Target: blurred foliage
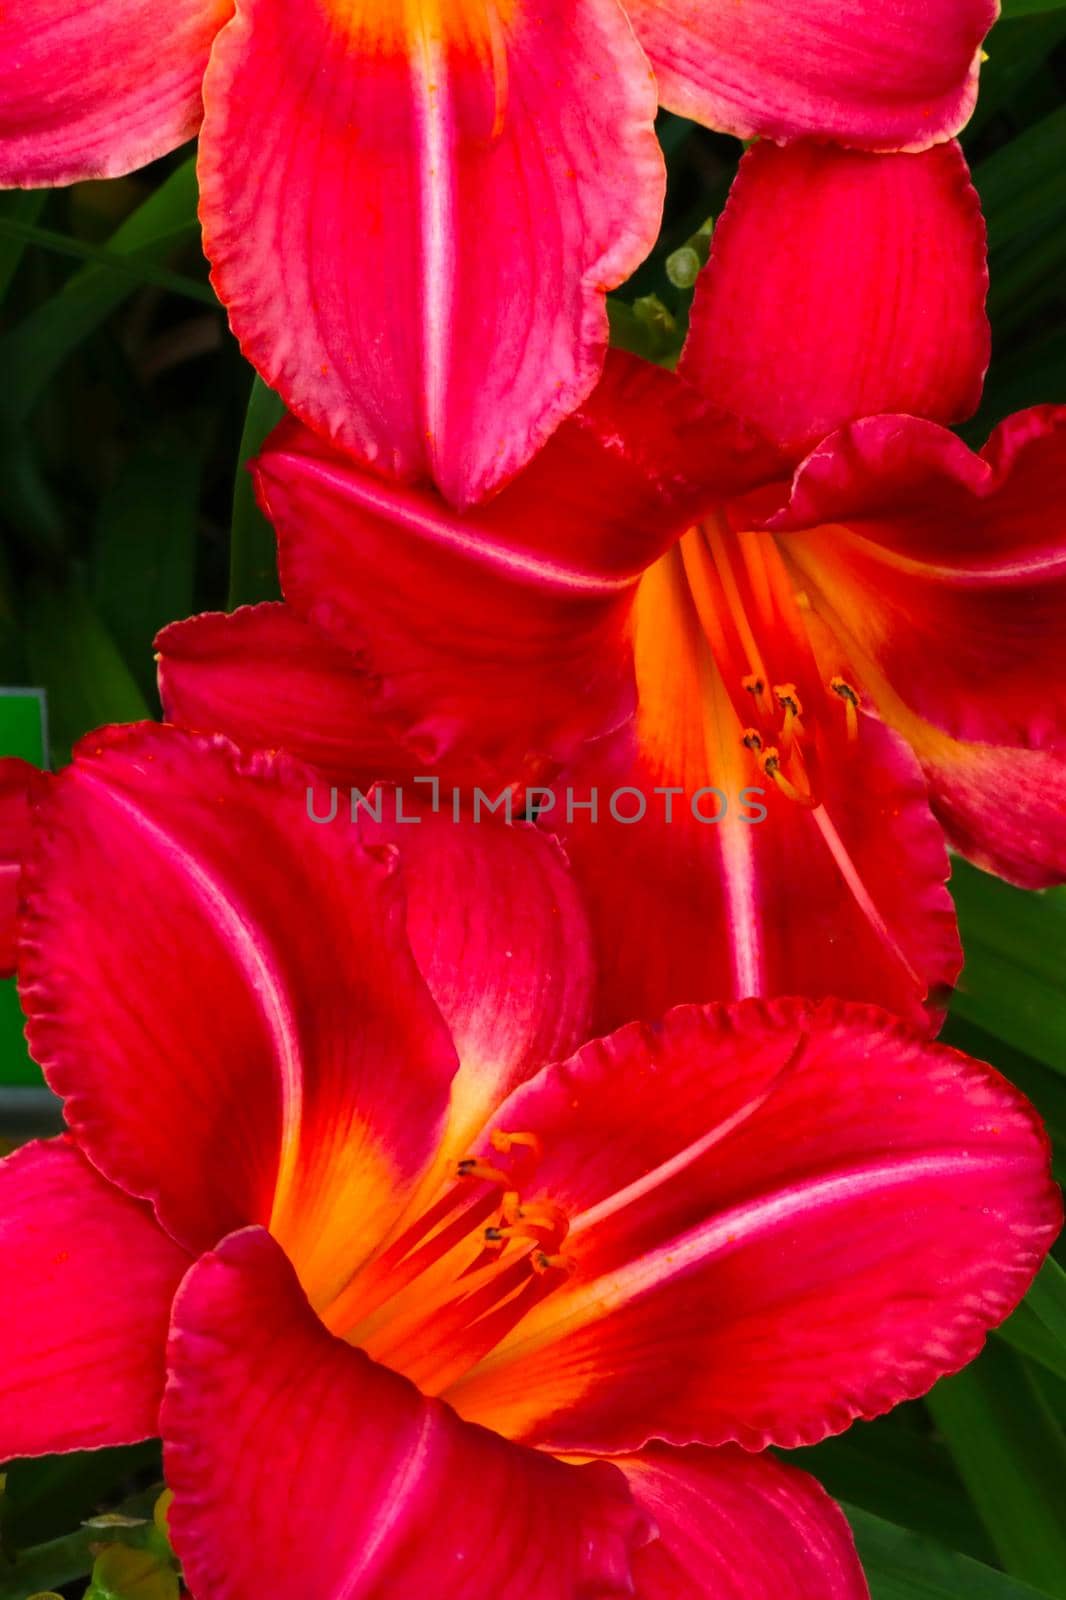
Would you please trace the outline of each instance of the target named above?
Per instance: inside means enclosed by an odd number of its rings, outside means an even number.
[[[0,684],[42,686],[48,693],[50,762],[63,763],[80,734],[96,724],[157,713],[151,637],[169,619],[276,593],[270,533],[254,505],[243,465],[280,414],[278,403],[243,363],[212,292],[198,242],[194,171],[188,150],[129,178],[49,193],[0,193],[0,465],[6,490],[0,508]],[[968,1371],[939,1385],[930,1398],[794,1456],[848,1506],[876,1600],[1066,1600],[1064,1401],[1066,1394],[1066,1275],[1050,1262],[1029,1298]],[[963,137],[989,225],[993,359],[982,406],[963,436],[978,444],[1001,416],[1029,404],[1066,398],[1066,0],[1011,0],[990,39],[978,111]],[[67,1600],[172,1600],[179,1590],[160,1521],[151,1515],[161,1482],[157,1446],[12,1464],[0,1500],[0,1600],[58,1591]],[[1060,1175],[1066,1162],[1066,1007],[1063,1002],[1066,893],[1022,894],[957,862],[953,882],[968,961],[944,1037],[995,1064],[1033,1099],[1051,1129]],[[671,361],[686,328],[694,264],[706,256],[708,223],[722,210],[739,154],[737,143],[665,115],[659,126],[671,176],[666,217],[657,250],[610,306],[613,339],[655,360]],[[14,1133],[10,1083],[35,1077],[18,1040],[17,1001],[8,985],[0,990],[0,1133]],[[37,757],[11,709],[0,722],[4,750]],[[96,1511],[118,1508],[120,1523],[86,1525]]]

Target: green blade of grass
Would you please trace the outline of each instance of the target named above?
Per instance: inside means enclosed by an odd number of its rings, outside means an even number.
[[[1057,1341],[1066,1361],[1066,1273],[1054,1259],[1048,1258],[1034,1283],[1025,1302]]]
[[[156,264],[145,254],[129,255],[106,246],[96,245],[53,230],[14,218],[0,216],[0,236],[18,243],[36,246],[86,262],[96,263],[133,280],[134,287],[149,284],[214,307],[218,306],[217,298],[209,285]]]
[[[35,223],[43,208],[47,195],[45,191],[10,191],[0,194],[0,302],[4,298],[25,252],[26,243],[19,230]]]
[[[923,1408],[915,1407],[921,1427],[909,1426],[902,1410],[872,1422],[856,1423],[842,1435],[787,1454],[788,1462],[814,1474],[835,1499],[847,1502],[894,1524],[935,1538],[979,1560],[994,1563],[996,1554],[943,1442],[935,1438]]]
[[[964,972],[952,1004],[952,1014],[1061,1072],[1066,1074],[1066,1009],[1062,1004],[1062,951],[1066,946],[1066,891],[1056,889],[1037,894],[1017,889],[956,860],[951,881],[966,957]]]
[[[1047,14],[1066,9],[1066,0],[1004,0],[1003,15],[1006,20]]]
[[[1023,1303],[996,1331],[996,1337],[1003,1340],[1022,1355],[1062,1380],[1066,1382],[1066,1349],[1051,1332],[1028,1303]]]
[[[161,427],[148,432],[100,503],[95,525],[91,565],[91,594],[99,615],[119,647],[124,660],[151,705],[155,703],[155,666],[152,650],[154,635],[167,623],[193,611],[201,484],[200,447],[176,431]]]
[[[60,587],[43,580],[30,584],[26,599],[27,650],[33,676],[47,691],[50,711],[52,754],[57,765],[68,760],[71,746],[85,731],[106,723],[137,721],[150,716],[148,705],[90,598],[75,581]]]
[[[278,598],[280,592],[276,567],[276,545],[274,531],[257,504],[247,463],[257,455],[266,438],[285,414],[283,402],[256,374],[253,381],[240,448],[238,465],[234,488],[230,554],[230,578],[228,602],[231,609],[240,605]]]
[[[132,293],[146,282],[145,274],[167,258],[177,244],[197,236],[197,188],[194,162],[190,157],[124,221],[108,241],[106,265],[97,258],[77,271],[58,293],[26,315],[0,339],[0,370],[6,374],[0,409],[9,423],[23,422],[68,355]],[[129,270],[115,271],[116,257],[129,263]]]
[[[898,1527],[857,1508],[845,1506],[870,1585],[872,1600],[1048,1600],[1046,1592],[955,1552],[933,1540]]]
[[[1030,1376],[1023,1358],[1001,1341],[989,1343],[981,1357],[962,1372],[937,1384],[925,1401],[944,1438],[1005,1569],[1012,1575],[1035,1585],[1058,1600],[1066,1596],[1066,1526],[1062,1518],[1063,1486],[1066,1482],[1066,1441]]]

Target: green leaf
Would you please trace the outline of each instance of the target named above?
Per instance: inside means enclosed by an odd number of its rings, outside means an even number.
[[[15,978],[5,978],[0,983],[0,1086],[7,1088],[14,1086],[40,1086],[43,1081],[40,1070],[30,1057],[24,1035],[25,1018],[20,1004]],[[15,1131],[7,1112],[0,1128],[0,1136]]]
[[[179,1586],[176,1571],[166,1558],[154,1550],[134,1549],[117,1543],[103,1550],[94,1564],[91,1583],[84,1600],[178,1600]]]
[[[1048,14],[1066,9],[1066,0],[1004,0],[1003,15],[1006,20]]]
[[[976,165],[974,177],[988,224],[990,250],[1000,250],[1024,237],[1035,226],[1042,226],[1055,215],[1047,209],[1050,201],[1061,201],[1066,181],[1061,158],[1066,117],[1066,107],[1060,107],[1018,134]]]
[[[991,33],[987,44],[988,60],[982,65],[978,103],[974,114],[963,135],[964,146],[969,147],[994,116],[1002,115],[1012,116],[1012,110],[1035,79],[1051,78],[1051,105],[1057,102],[1058,94],[1047,58],[1066,33],[1066,10],[1050,11],[1043,15],[1017,15],[1008,0],[1007,12]]]
[[[611,345],[655,363],[670,367],[676,364],[681,348],[683,335],[668,309],[656,295],[647,295],[639,298],[631,304],[613,296],[608,296],[607,303]]]
[[[844,1433],[817,1445],[788,1452],[785,1460],[815,1475],[835,1500],[845,1501],[888,1521],[934,1537],[978,1559],[993,1562],[996,1554],[943,1443],[933,1437],[928,1418],[920,1406],[911,1407],[922,1427],[907,1426],[908,1416],[902,1409],[872,1422],[856,1423]]]
[[[1066,1273],[1053,1258],[1048,1258],[1027,1296],[1026,1304],[1056,1339],[1066,1358]]]
[[[18,1550],[62,1535],[75,1522],[89,1518],[100,1505],[121,1496],[131,1481],[147,1471],[160,1470],[160,1449],[156,1440],[138,1445],[16,1461],[7,1468],[4,1501],[4,1543]]]
[[[1061,222],[1066,205],[1066,106],[1062,106],[1029,127],[976,166],[973,175],[987,220],[991,285],[989,310],[998,333],[1028,318],[1060,294],[1055,266],[1066,262],[1066,240]]]
[[[967,963],[952,1004],[953,1015],[973,1024],[1062,1073],[1066,1073],[1066,1008],[1062,1004],[1062,951],[1066,946],[1066,890],[1058,889],[1037,893],[1016,889],[956,859],[953,865],[951,888],[958,914]]]
[[[14,756],[38,766],[43,766],[45,761],[46,702],[42,690],[30,687],[0,688],[0,756]]]
[[[24,420],[31,412],[41,394],[69,354],[135,290],[149,280],[145,275],[170,255],[176,245],[196,237],[198,231],[196,167],[190,157],[123,222],[108,242],[106,264],[98,260],[78,270],[55,296],[33,310],[0,339],[0,370],[5,374],[0,408],[11,423]],[[125,260],[127,270],[115,271],[116,259]]]
[[[280,593],[276,568],[276,543],[273,529],[258,507],[247,465],[258,453],[267,436],[285,415],[284,405],[278,396],[256,375],[253,381],[240,448],[233,500],[230,563],[229,605],[231,609],[240,605],[278,598]]]
[[[155,430],[143,439],[100,504],[96,524],[91,573],[91,593],[98,611],[143,692],[155,703],[155,675],[151,644],[157,631],[167,623],[193,611],[201,480],[200,450],[174,430]]]
[[[0,1562],[0,1600],[24,1600],[38,1591],[51,1591],[90,1573],[94,1558],[90,1547],[97,1537],[84,1528],[76,1532],[26,1551],[10,1564]]]
[[[1062,1167],[1060,1182],[1066,1179],[1066,1075],[1050,1066],[1010,1046],[986,1030],[959,1017],[951,1016],[941,1035],[942,1041],[981,1060],[991,1062],[1030,1099],[1041,1116],[1053,1141],[1053,1156],[1057,1177]]]
[[[997,1336],[1060,1380],[1066,1382],[1066,1274],[1056,1261],[1048,1257],[1022,1305],[996,1330]]]
[[[0,216],[0,237],[18,244],[37,246],[81,261],[98,263],[113,272],[132,279],[134,288],[149,284],[217,308],[219,301],[208,284],[157,265],[143,253],[132,257],[108,246],[97,245],[17,218]]]
[[[1062,1380],[1066,1382],[1066,1350],[1027,1303],[1023,1303],[995,1332],[996,1337],[1004,1341],[1022,1355]]]
[[[52,755],[57,766],[68,759],[71,745],[87,730],[111,722],[139,721],[150,716],[148,705],[88,595],[75,580],[59,587],[46,580],[37,580],[29,585],[26,598],[26,639],[31,672],[47,691],[51,715]]]
[[[11,191],[0,194],[0,302],[4,298],[25,252],[25,240],[19,237],[18,228],[34,224],[41,213],[47,196],[46,191]]]
[[[1023,1359],[1002,1342],[992,1342],[977,1361],[956,1376],[940,1381],[925,1399],[1006,1570],[1057,1597],[1066,1597],[1066,1526],[1062,1518],[1063,1488],[1066,1483],[1066,1442],[1030,1376]]]
[[[953,1551],[935,1541],[896,1526],[857,1508],[845,1506],[871,1589],[872,1600],[1047,1600],[1046,1593]]]
[[[0,689],[0,756],[16,756],[37,766],[45,765],[45,739],[46,707],[42,691],[30,688],[18,689]],[[0,1086],[39,1085],[42,1081],[40,1070],[29,1056],[24,1037],[24,1019],[13,978],[0,980]],[[7,1131],[11,1121],[6,1118],[0,1134]]]

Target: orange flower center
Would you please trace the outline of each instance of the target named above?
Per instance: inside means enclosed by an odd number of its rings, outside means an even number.
[[[569,1278],[572,1263],[562,1251],[570,1223],[561,1210],[546,1199],[525,1205],[521,1196],[534,1174],[540,1147],[533,1135],[495,1131],[490,1137],[497,1162],[469,1157],[458,1162],[435,1199],[410,1221],[404,1221],[321,1316],[331,1330],[417,1384],[426,1394],[439,1394],[492,1350],[529,1312]]]
[[[857,737],[860,696],[848,679],[820,669],[810,635],[811,611],[773,534],[733,530],[720,518],[695,526],[645,575],[636,600],[634,639],[644,747],[678,750],[680,710],[679,675],[700,712],[689,725],[702,727],[701,747],[684,752],[694,774],[711,773],[729,789],[771,781],[786,798],[811,809],[819,806],[819,732],[845,731],[850,739]]]
[[[321,0],[330,16],[362,49],[382,54],[406,53],[423,43],[446,44],[478,53],[488,50],[515,12],[516,0]]]

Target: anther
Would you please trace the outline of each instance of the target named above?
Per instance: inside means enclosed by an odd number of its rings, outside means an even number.
[[[556,1231],[552,1226],[540,1223],[532,1219],[520,1219],[510,1226],[490,1225],[484,1229],[484,1238],[487,1243],[505,1243],[515,1239],[532,1241],[543,1248],[549,1244],[561,1243],[562,1239],[556,1235]]]
[[[799,718],[802,714],[802,706],[799,700],[795,685],[791,683],[774,686],[773,692],[780,706],[793,718]]]
[[[560,1271],[568,1275],[574,1270],[575,1263],[572,1257],[562,1254],[549,1254],[543,1251],[534,1251],[530,1259],[533,1271],[542,1276],[552,1271]]]
[[[456,1164],[457,1175],[461,1178],[478,1180],[501,1185],[508,1190],[513,1181],[512,1177],[486,1162],[474,1157],[467,1157],[459,1160]]]
[[[523,1207],[519,1209],[518,1218],[527,1225],[554,1236],[559,1244],[564,1240],[569,1230],[569,1219],[563,1210],[549,1201],[545,1201],[531,1207]]]
[[[756,674],[747,674],[742,679],[742,687],[756,699],[761,698],[765,690],[764,680]]]
[[[537,1135],[529,1132],[508,1132],[501,1130],[493,1130],[490,1135],[490,1141],[494,1149],[501,1154],[509,1154],[516,1145],[529,1150],[539,1159],[542,1153],[541,1143]]]
[[[836,675],[830,682],[830,689],[844,701],[847,731],[849,740],[854,741],[858,735],[858,723],[857,712],[860,702],[859,694],[846,680]]]
[[[569,1220],[561,1209],[550,1202],[543,1203],[526,1208],[516,1205],[505,1207],[499,1221],[484,1228],[484,1237],[487,1243],[501,1243],[517,1238],[532,1240],[544,1247],[561,1245],[569,1230]]]
[[[810,807],[814,805],[814,800],[808,789],[800,789],[783,773],[780,752],[776,747],[769,747],[760,758],[760,766],[765,775],[771,778],[785,796],[803,806]]]
[[[758,730],[751,728],[747,728],[743,730],[742,739],[742,743],[749,750],[757,753],[761,751],[763,747],[762,738]]]

